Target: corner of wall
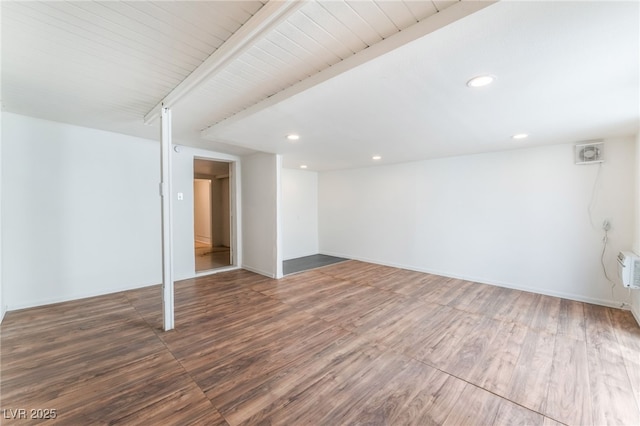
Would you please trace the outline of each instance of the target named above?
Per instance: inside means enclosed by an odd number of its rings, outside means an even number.
[[[631,310],[631,312],[639,326],[640,326],[640,291],[636,291],[632,297]]]
[[[275,278],[280,279],[284,276],[283,271],[283,248],[282,225],[282,155],[276,155],[275,158],[276,178],[275,191],[276,200],[275,207],[276,211],[275,244],[276,245],[275,250]]]
[[[4,297],[4,281],[2,278],[2,273],[3,269],[2,264],[2,224],[3,226],[1,210],[2,212],[2,144],[2,117],[3,113],[0,111],[0,323],[2,322],[4,317],[7,310],[7,306]],[[1,91],[0,93],[0,100],[1,98]]]
[[[635,164],[636,168],[635,173],[636,173],[635,192],[635,238],[633,250],[636,254],[640,254],[640,131],[636,136],[636,140],[635,147],[636,151],[635,155],[636,159]],[[631,311],[640,327],[640,291],[632,291],[631,300]]]
[[[2,224],[3,226],[1,210],[2,211],[2,142],[2,123],[3,113],[4,112],[0,111],[0,323],[2,322],[4,317],[7,310],[7,306],[4,300],[4,286],[2,276],[2,270],[3,272],[2,263]],[[2,103],[2,87],[0,84],[0,106]],[[0,55],[0,70],[2,67],[2,60]],[[1,10],[0,15],[1,17]],[[0,39],[1,41],[1,34]]]

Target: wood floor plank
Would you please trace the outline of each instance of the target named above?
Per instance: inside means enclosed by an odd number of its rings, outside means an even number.
[[[366,407],[366,402],[372,400],[377,391],[381,388],[387,388],[389,398],[393,398],[393,393],[396,389],[393,378],[401,374],[406,369],[408,364],[407,359],[385,351],[381,356],[372,361],[369,368],[362,374],[358,374],[351,377],[346,381],[344,389],[348,389],[351,396],[350,398],[336,400],[332,409],[325,416],[321,421],[321,424],[337,424],[344,421],[348,423],[350,418],[356,418],[361,412],[362,407]]]
[[[595,424],[618,424],[629,425],[640,424],[640,412],[626,368],[623,356],[618,343],[611,319],[610,308],[591,305],[585,305],[587,348],[587,356],[589,371],[589,381],[592,397],[593,420]]]
[[[551,378],[551,372],[555,341],[555,335],[540,331],[529,329],[527,333],[506,395],[509,400],[541,413],[547,396]]]
[[[515,296],[515,297],[507,303],[503,303],[494,314],[494,318],[504,321],[509,321],[518,323],[525,326],[529,327],[533,318],[538,302],[540,295],[527,292],[515,292],[510,295]]]
[[[445,370],[450,360],[455,354],[459,353],[467,338],[474,329],[480,318],[472,314],[461,311],[454,310],[453,319],[441,333],[431,335],[428,339],[416,344],[418,350],[414,352],[416,359],[441,369]]]
[[[391,274],[378,278],[369,282],[369,284],[378,288],[404,295],[413,295],[421,289],[430,275],[414,271],[406,270],[397,270]]]
[[[305,371],[305,376],[288,379],[292,385],[289,389],[251,413],[250,417],[244,419],[241,424],[259,424],[267,420],[275,424],[297,424],[301,423],[316,424],[323,424],[322,419],[329,415],[335,408],[336,402],[336,395],[348,395],[359,382],[358,378],[369,373],[372,368],[378,364],[374,363],[384,352],[368,345],[362,337],[349,334],[317,354],[305,360],[301,360],[295,369],[289,368],[284,371]],[[318,405],[319,400],[324,403]]]
[[[578,340],[585,341],[586,339],[586,334],[584,308],[584,303],[564,299],[560,299],[560,307],[558,321],[558,334]]]
[[[394,357],[385,355],[382,351],[368,346],[364,340],[356,336],[344,339],[345,344],[340,344],[330,347],[306,359],[300,359],[298,363],[289,365],[267,378],[257,386],[255,382],[246,384],[242,389],[236,387],[230,392],[211,398],[215,406],[219,408],[224,417],[232,424],[245,422],[261,411],[272,406],[274,400],[293,394],[295,389],[308,386],[309,382],[314,383],[309,377],[321,377],[331,371],[336,380],[341,383],[347,382],[359,387],[357,391],[347,392],[350,397],[343,400],[336,401],[327,415],[330,419],[336,416],[336,410],[346,408],[342,405],[336,406],[336,404],[352,404],[366,395],[366,390],[372,386],[364,387],[362,385],[377,376],[390,363],[394,361]],[[384,362],[375,362],[382,357]]]
[[[489,314],[496,311],[498,307],[502,305],[503,301],[508,295],[509,289],[495,286],[476,283],[481,291],[478,292],[474,301],[465,308],[469,312],[480,315],[485,315],[489,316]]]
[[[451,320],[451,314],[456,311],[444,305],[434,304],[424,302],[422,307],[424,308],[409,312],[406,316],[410,321],[405,322],[403,327],[393,327],[393,332],[386,335],[382,342],[394,351],[410,355],[412,351],[426,345],[430,341],[436,338],[434,335],[439,335],[447,327]]]
[[[405,368],[398,372],[388,381],[382,385],[368,398],[361,403],[351,416],[345,416],[341,421],[351,424],[399,424],[398,419],[408,408],[411,403],[432,379],[437,370],[416,361],[410,360],[405,364]]]
[[[533,313],[530,325],[531,328],[553,334],[557,334],[558,328],[560,311],[561,299],[544,295],[539,295],[538,302]]]
[[[633,316],[630,311],[614,310],[610,310],[612,322],[614,329],[629,378],[638,405],[640,408],[640,329]]]
[[[538,425],[542,426],[544,423],[544,416],[534,411],[525,408],[519,405],[513,403],[500,397],[497,413],[492,425],[499,426],[529,426]],[[577,423],[580,424],[587,424],[585,423]]]
[[[479,360],[482,360],[487,352],[490,345],[497,333],[501,325],[501,322],[485,317],[478,317],[478,321],[475,326],[471,331],[460,336],[460,344],[456,344],[456,350],[448,353],[442,367],[443,371],[468,381],[473,375],[474,370]]]
[[[445,305],[449,305],[465,295],[468,291],[468,290],[473,288],[473,284],[460,279],[450,278],[440,278],[440,279],[431,283],[431,287],[432,291],[421,296],[422,299],[428,302],[437,303]]]
[[[443,372],[436,370],[428,380],[423,382],[420,390],[403,411],[399,414],[396,424],[405,425],[442,425],[450,414],[465,388],[467,383]]]
[[[501,398],[491,393],[470,384],[467,384],[460,395],[449,415],[443,424],[445,426],[464,426],[473,424],[484,425],[489,425],[493,424],[497,416],[501,401]]]
[[[509,390],[509,386],[513,377],[528,329],[520,324],[509,322],[501,322],[496,331],[496,335],[482,357],[478,359],[476,364],[471,373],[468,380],[472,383],[499,395],[505,396]]]
[[[475,313],[476,311],[476,306],[484,301],[483,293],[487,293],[487,289],[491,287],[484,284],[469,282],[463,282],[459,288],[463,291],[456,297],[447,304],[449,306],[459,310]]]
[[[357,283],[362,283],[366,284],[369,282],[394,273],[399,270],[396,268],[357,261],[349,261],[328,266],[322,270],[323,273],[346,280]]]
[[[47,424],[205,424],[209,425],[298,424],[389,424],[440,425],[444,424],[555,425],[640,424],[640,328],[628,312],[509,289],[355,261],[348,261],[276,280],[240,270],[182,281],[175,285],[176,329],[162,332],[162,293],[159,285],[109,295],[8,313],[0,327],[0,408],[49,407],[58,409],[58,417]],[[25,424],[2,419],[5,424]]]
[[[565,426],[564,424],[557,421],[553,419],[546,417],[544,419],[543,426]]]
[[[407,327],[413,316],[414,312],[423,310],[425,305],[412,301],[407,302],[394,305],[383,311],[379,311],[372,315],[365,315],[365,320],[361,325],[354,329],[354,332],[360,335],[365,335],[377,342],[383,341],[389,336],[397,333],[396,324],[405,324]]]
[[[586,342],[559,335],[556,338],[549,385],[547,395],[543,409],[544,414],[552,418],[567,424],[584,425],[593,424],[590,387],[589,380],[589,368],[587,358]]]
[[[345,334],[342,330],[332,327],[305,339],[294,345],[287,342],[276,341],[268,347],[260,347],[250,352],[244,353],[235,353],[212,366],[208,363],[196,361],[199,368],[192,367],[192,363],[185,364],[198,384],[207,394],[209,398],[218,402],[218,397],[222,395],[226,398],[232,397],[235,393],[239,394],[244,389],[254,387],[268,380],[279,371],[302,360],[308,359],[310,355],[327,347]]]

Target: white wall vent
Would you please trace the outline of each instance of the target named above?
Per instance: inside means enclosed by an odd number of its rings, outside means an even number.
[[[604,162],[604,142],[592,142],[590,143],[579,144],[575,145],[575,164],[585,164],[600,163]]]

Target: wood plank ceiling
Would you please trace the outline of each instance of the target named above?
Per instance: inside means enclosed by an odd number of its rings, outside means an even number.
[[[157,129],[142,125],[142,119],[148,112],[212,54],[268,2],[262,1],[183,1],[179,2],[135,1],[2,2],[2,110],[58,121],[146,137],[156,137]],[[192,94],[181,112],[174,114],[175,139],[193,142],[200,138],[199,131],[216,123],[315,74],[456,3],[456,1],[427,1],[334,0],[307,2]]]
[[[435,2],[397,1],[357,1],[344,1],[309,2],[232,63],[218,76],[204,85],[199,95],[206,98],[215,98],[217,102],[209,107],[208,124],[212,125],[290,86],[330,67],[345,59],[434,14],[456,2]]]

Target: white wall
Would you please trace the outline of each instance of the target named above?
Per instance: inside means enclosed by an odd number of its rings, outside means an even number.
[[[47,121],[9,113],[2,113],[2,225],[4,300],[10,310],[68,300],[161,283],[161,236],[159,184],[160,178],[160,142],[103,131]],[[195,277],[193,202],[193,157],[239,162],[239,157],[198,149],[182,147],[180,153],[173,152],[174,230],[174,275],[176,280]],[[239,199],[239,185],[233,177],[234,199]],[[232,227],[237,234],[242,235],[235,220]],[[184,193],[184,200],[177,201],[177,192]],[[241,246],[236,256],[241,262]]]
[[[36,119],[3,112],[2,147],[2,232],[5,297],[10,310],[101,294],[161,283],[160,202],[158,187],[160,176],[158,142],[107,132]]]
[[[593,191],[598,165],[579,166],[573,164],[573,145],[569,144],[509,151],[344,171],[327,172],[319,174],[319,240],[321,252],[385,264],[591,302],[619,306],[626,294],[618,283],[614,298],[599,264],[603,233],[600,227],[604,219],[611,220],[612,227],[606,259],[609,275],[617,279],[615,257],[618,250],[631,248],[633,237],[635,192],[634,187],[635,152],[634,141],[629,138],[607,141],[605,148],[607,161],[602,167],[597,189]],[[594,226],[590,224],[588,209],[593,193],[595,197],[592,210]]]
[[[194,188],[193,184],[194,174],[193,162],[195,158],[230,162],[230,171],[231,201],[232,205],[238,200],[236,213],[231,219],[231,231],[238,243],[238,247],[233,247],[235,265],[242,265],[242,232],[240,224],[237,219],[241,214],[240,192],[241,188],[241,176],[240,157],[199,149],[181,146],[178,153],[174,151],[172,160],[173,168],[172,172],[173,184],[172,189],[174,193],[173,213],[174,245],[174,276],[176,280],[192,278],[196,276],[195,267],[194,242]],[[183,193],[183,200],[177,200],[177,193]]]
[[[285,260],[312,255],[319,253],[318,236],[318,176],[317,172],[293,169],[282,169],[282,224],[283,256]]]
[[[260,153],[244,157],[242,161],[242,190],[243,256],[243,268],[274,278],[282,278],[282,257],[280,229],[280,194],[281,156]]]

